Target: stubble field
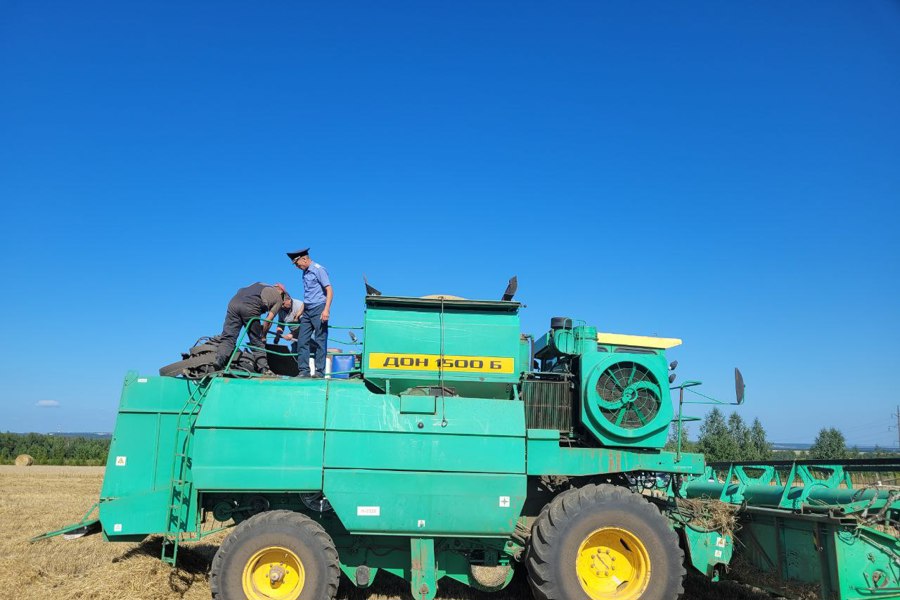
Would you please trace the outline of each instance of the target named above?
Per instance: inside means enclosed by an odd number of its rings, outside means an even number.
[[[32,598],[103,600],[209,600],[208,569],[223,533],[198,543],[184,545],[179,552],[179,568],[173,570],[159,560],[160,541],[152,538],[139,544],[105,543],[99,534],[69,541],[59,537],[31,544],[29,538],[77,521],[98,497],[103,475],[102,467],[0,466],[0,600],[21,600]],[[382,573],[370,590],[358,590],[343,580],[338,595],[338,600],[411,600],[407,584]],[[446,580],[442,581],[438,598],[444,600],[526,600],[532,597],[523,577],[518,576],[506,590],[494,594],[480,593]],[[757,600],[765,597],[733,583],[709,584],[699,578],[688,578],[685,600]]]

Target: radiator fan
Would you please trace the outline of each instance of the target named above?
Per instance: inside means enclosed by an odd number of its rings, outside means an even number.
[[[602,416],[612,424],[626,430],[637,430],[651,424],[659,413],[662,403],[659,385],[651,372],[644,366],[631,362],[620,362],[610,366],[601,374],[596,384],[597,397],[596,402]]]

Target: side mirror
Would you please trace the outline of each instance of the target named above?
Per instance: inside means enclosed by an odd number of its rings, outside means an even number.
[[[735,382],[736,400],[738,405],[740,405],[744,402],[745,396],[745,385],[743,377],[741,371],[737,368],[735,368]]]

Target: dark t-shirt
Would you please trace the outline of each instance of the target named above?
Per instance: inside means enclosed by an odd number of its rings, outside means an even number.
[[[254,314],[258,315],[271,312],[276,314],[280,311],[283,301],[283,294],[282,289],[259,282],[240,289],[235,295],[230,303],[238,303],[251,310]]]

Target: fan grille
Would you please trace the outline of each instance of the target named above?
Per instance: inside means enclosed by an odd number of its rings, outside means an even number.
[[[657,380],[650,371],[641,365],[631,362],[621,362],[610,367],[599,377],[596,388],[601,400],[598,404],[602,415],[611,423],[625,429],[638,429],[651,423],[659,412],[661,405]]]

